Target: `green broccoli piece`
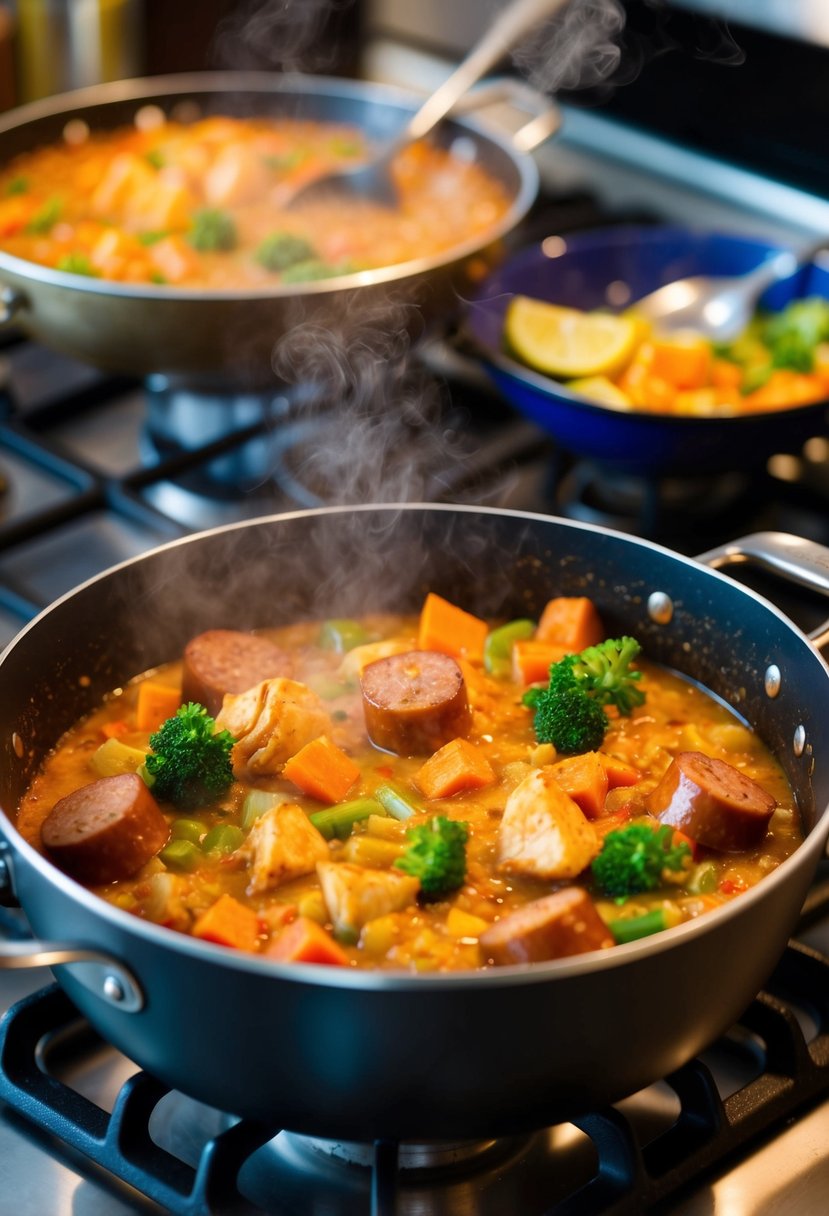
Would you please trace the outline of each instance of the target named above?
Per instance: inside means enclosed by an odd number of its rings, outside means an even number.
[[[220,251],[225,252],[233,250],[236,246],[238,240],[236,226],[232,217],[219,209],[207,208],[195,213],[188,237],[190,244],[200,252]]]
[[[606,896],[622,897],[656,889],[663,884],[663,871],[679,873],[689,868],[692,855],[690,847],[685,841],[674,843],[674,829],[667,824],[654,828],[648,824],[635,822],[606,834],[601,851],[594,860],[591,868],[594,881]]]
[[[10,196],[26,194],[29,189],[29,182],[27,178],[21,175],[13,178],[8,181],[5,191],[6,195]]]
[[[97,272],[85,254],[77,252],[69,252],[58,259],[56,265],[56,269],[66,272],[91,277],[97,277]]]
[[[766,318],[761,329],[762,340],[771,353],[772,362],[775,367],[788,368],[802,372],[809,372],[813,369],[815,348],[820,343],[829,340],[829,302],[820,297],[809,297],[793,301],[778,313]]]
[[[61,200],[56,197],[51,197],[36,211],[26,226],[26,233],[33,235],[44,235],[48,234],[60,218],[63,207]]]
[[[468,836],[468,825],[463,822],[452,820],[444,816],[435,816],[426,823],[409,829],[406,834],[410,843],[405,854],[394,862],[395,867],[419,879],[423,896],[428,899],[437,899],[461,886],[466,875],[466,858],[465,847]]]
[[[144,768],[148,782],[156,796],[181,808],[195,808],[212,802],[229,787],[233,779],[230,752],[235,740],[227,729],[216,733],[214,720],[201,704],[190,702],[182,706],[150,736],[151,753],[147,757]]]
[[[551,666],[548,686],[531,688],[524,695],[523,702],[534,711],[534,726],[538,742],[551,742],[561,753],[572,754],[599,749],[609,724],[603,707],[611,703],[625,716],[644,701],[644,694],[636,685],[642,674],[629,666],[641,650],[639,643],[631,637],[624,636],[618,639],[608,639],[575,655],[567,655]]]
[[[291,266],[314,259],[316,255],[312,246],[306,239],[288,232],[278,231],[267,235],[258,246],[255,255],[256,261],[266,269],[273,272],[283,271]]]

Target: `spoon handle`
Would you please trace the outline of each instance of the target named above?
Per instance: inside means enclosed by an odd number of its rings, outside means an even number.
[[[570,0],[514,0],[498,16],[481,39],[452,73],[427,100],[409,122],[395,144],[406,143],[423,137],[450,111],[457,101],[527,33],[564,7]]]
[[[829,237],[824,236],[798,248],[782,250],[767,259],[752,271],[741,278],[741,286],[748,298],[757,297],[768,287],[774,283],[790,276],[799,268],[809,264],[817,252],[829,245]]]

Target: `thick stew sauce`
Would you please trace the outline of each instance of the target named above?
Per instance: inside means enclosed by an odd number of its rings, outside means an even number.
[[[546,960],[612,947],[675,926],[739,897],[794,850],[802,837],[793,796],[779,765],[754,733],[704,689],[642,658],[634,638],[609,639],[588,598],[553,598],[539,619],[490,623],[431,593],[418,616],[306,622],[256,634],[214,629],[191,639],[179,661],[140,676],[69,732],[50,755],[19,807],[19,830],[60,867],[126,912],[183,933],[281,961],[424,971],[467,969]]]

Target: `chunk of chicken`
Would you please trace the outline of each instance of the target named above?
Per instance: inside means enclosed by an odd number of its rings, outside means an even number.
[[[499,859],[504,869],[545,879],[560,879],[577,877],[600,851],[601,841],[596,830],[573,800],[559,785],[551,768],[545,767],[532,771],[508,796],[500,828]]]
[[[261,156],[251,146],[235,142],[220,152],[204,177],[204,190],[207,201],[211,206],[226,207],[236,206],[254,201],[265,194],[271,177]]]
[[[324,861],[316,866],[328,914],[334,926],[335,934],[342,940],[355,942],[362,927],[368,920],[403,909],[416,899],[420,886],[418,879],[393,870],[382,871],[348,863]]]
[[[234,774],[240,779],[278,774],[286,761],[310,741],[332,730],[331,720],[320,698],[305,685],[287,678],[279,677],[263,681],[238,695],[226,694],[216,721],[217,730],[227,729],[236,739],[231,755]]]
[[[283,883],[313,872],[320,861],[328,860],[329,845],[300,806],[294,803],[283,803],[270,808],[257,820],[237,854],[251,860],[248,893],[255,894],[271,889]]]

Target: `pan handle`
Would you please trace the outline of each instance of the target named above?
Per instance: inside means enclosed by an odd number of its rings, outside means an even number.
[[[497,106],[507,106],[531,117],[516,130],[511,131],[510,138],[515,151],[529,153],[560,130],[563,120],[561,111],[550,98],[540,93],[524,82],[510,77],[497,77],[477,87],[455,104],[451,112],[455,117]],[[500,126],[506,124],[498,115],[492,115],[493,122]]]
[[[120,960],[103,950],[74,943],[55,942],[28,937],[18,938],[23,928],[16,923],[13,927],[4,920],[0,925],[0,970],[24,969],[72,964],[71,974],[74,979],[109,1004],[125,1012],[138,1012],[144,1005],[144,994],[133,974]],[[7,844],[0,841],[0,890],[6,895],[14,891],[11,861]]]
[[[22,293],[7,285],[0,286],[0,327],[11,324],[17,316],[26,307],[26,298]]]
[[[829,549],[814,542],[786,533],[766,531],[754,533],[698,555],[697,560],[716,569],[735,564],[754,564],[783,578],[829,598]],[[819,649],[829,644],[829,618],[807,635]]]

